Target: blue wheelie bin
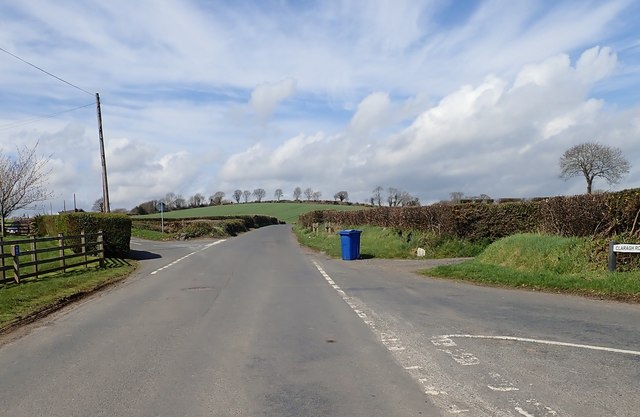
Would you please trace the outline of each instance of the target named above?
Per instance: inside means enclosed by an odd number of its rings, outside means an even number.
[[[360,256],[360,236],[362,232],[361,230],[347,229],[349,230],[342,230],[338,233],[341,237],[341,251],[343,260],[357,260]]]

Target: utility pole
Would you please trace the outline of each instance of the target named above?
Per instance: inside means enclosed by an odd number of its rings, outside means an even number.
[[[102,170],[103,199],[103,213],[110,213],[109,195],[108,191],[107,172],[105,154],[104,149],[104,145],[101,110],[99,94],[97,92],[96,94],[97,116],[98,120],[99,136]]]

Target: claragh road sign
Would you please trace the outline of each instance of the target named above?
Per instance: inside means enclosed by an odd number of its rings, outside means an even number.
[[[613,245],[613,251],[615,252],[628,253],[640,253],[640,244],[615,244],[617,245]]]

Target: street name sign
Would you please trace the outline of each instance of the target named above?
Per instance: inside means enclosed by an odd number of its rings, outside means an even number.
[[[613,245],[613,251],[615,252],[628,253],[640,253],[640,244],[615,244],[617,245]]]

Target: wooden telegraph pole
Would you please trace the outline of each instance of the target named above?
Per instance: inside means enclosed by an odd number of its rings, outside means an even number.
[[[99,136],[102,170],[103,199],[103,213],[110,213],[109,195],[108,191],[107,172],[105,154],[104,149],[104,145],[101,110],[99,94],[97,92],[96,94],[97,116],[98,120]]]

